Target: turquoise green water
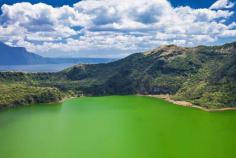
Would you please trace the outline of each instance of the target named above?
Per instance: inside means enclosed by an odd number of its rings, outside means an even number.
[[[39,105],[8,110],[0,112],[0,157],[3,158],[232,158],[236,157],[236,111],[216,112],[206,112],[196,109],[187,108],[174,105],[162,100],[148,97],[128,96],[112,96],[110,97],[92,97],[67,100],[63,104],[53,105]]]

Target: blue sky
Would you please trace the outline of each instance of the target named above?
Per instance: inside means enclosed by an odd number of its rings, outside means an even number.
[[[0,0],[0,5],[5,4],[12,4],[22,2],[29,2],[35,4],[40,2],[48,4],[53,6],[56,7],[64,5],[68,5],[72,6],[73,4],[78,2],[78,0],[27,0]],[[193,8],[200,8],[209,7],[216,1],[214,0],[170,0],[171,4],[176,7],[177,6],[189,6]]]
[[[142,0],[120,0],[118,3],[117,0],[86,0],[82,1],[74,0],[0,0],[1,11],[0,9],[0,41],[13,46],[21,46],[32,52],[45,56],[61,56],[98,57],[123,57],[135,52],[139,52],[155,48],[161,45],[170,44],[174,44],[182,46],[211,45],[220,44],[231,42],[236,40],[236,9],[234,0]]]

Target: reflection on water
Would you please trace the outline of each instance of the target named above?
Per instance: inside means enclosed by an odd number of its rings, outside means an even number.
[[[57,114],[61,111],[62,107],[62,103],[54,103],[52,104],[42,104],[34,105],[19,107],[12,108],[1,111],[0,112],[0,129],[7,125],[14,123],[15,121],[19,121],[20,120],[22,116],[30,118],[31,117],[35,117],[36,115],[45,114]]]

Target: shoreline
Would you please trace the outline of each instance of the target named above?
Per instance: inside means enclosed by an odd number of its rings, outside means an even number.
[[[233,107],[229,107],[213,109],[210,109],[196,105],[193,104],[193,103],[186,101],[181,101],[175,100],[170,97],[170,95],[149,95],[135,94],[138,96],[144,96],[156,98],[162,99],[167,101],[178,106],[181,106],[186,107],[199,109],[207,112],[215,112],[228,111],[232,111],[236,110],[236,106],[235,108]],[[66,101],[67,100],[76,98],[85,97],[87,96],[73,96],[71,97],[66,97],[59,101],[59,103],[62,103]]]
[[[79,98],[79,96],[75,97],[76,96],[72,96],[70,97],[65,97],[61,99],[58,103],[63,103],[67,100],[77,98]]]
[[[181,101],[175,100],[171,98],[171,95],[153,95],[145,94],[147,95],[141,94],[136,94],[136,96],[142,96],[156,98],[162,99],[175,105],[180,106],[191,108],[194,108],[202,110],[208,112],[215,112],[228,111],[232,111],[236,110],[236,107],[227,107],[214,109],[210,109],[196,105],[193,104],[193,103],[186,101]],[[69,96],[71,97],[66,96],[57,102],[40,103],[33,103],[36,104],[48,104],[63,103],[67,100],[78,98],[84,97],[88,97],[86,96]],[[24,105],[17,105],[10,107],[0,108],[0,111],[7,109],[15,108],[21,106],[26,106]],[[33,104],[26,104],[27,106]],[[95,97],[97,96],[93,96],[91,97]]]
[[[218,108],[216,109],[210,109],[196,105],[192,104],[191,102],[183,101],[178,101],[171,98],[170,95],[147,95],[137,94],[137,96],[146,96],[156,98],[163,99],[167,101],[176,105],[186,107],[199,109],[207,112],[214,112],[227,111],[231,111],[236,110],[236,106],[235,108],[233,107]]]

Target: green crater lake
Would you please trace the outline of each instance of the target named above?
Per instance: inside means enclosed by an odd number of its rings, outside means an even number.
[[[174,105],[163,100],[149,97],[131,96],[111,96],[107,97],[86,97],[67,100],[61,104],[43,104],[7,110],[0,112],[0,157],[3,158],[232,158],[236,157],[236,111],[212,112],[205,112],[198,109],[188,108]]]

